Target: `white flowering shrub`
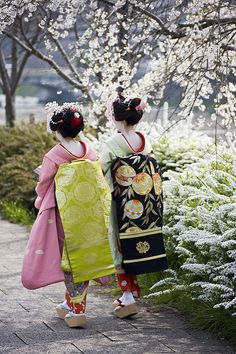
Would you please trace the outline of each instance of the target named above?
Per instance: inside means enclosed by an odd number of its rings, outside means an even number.
[[[153,151],[162,169],[162,173],[168,170],[182,171],[188,164],[198,161],[202,157],[209,152],[213,152],[215,147],[213,139],[199,131],[193,130],[190,122],[180,122],[174,127],[167,131],[166,130],[166,126],[160,120],[156,123],[152,123],[144,121],[139,124],[137,130],[141,132],[146,136],[147,136],[153,148]],[[93,147],[98,153],[101,151],[101,146],[104,141],[108,140],[115,131],[114,124],[109,121],[103,131],[98,133],[98,138],[96,138],[92,135],[87,134],[87,138],[90,140]]]
[[[181,122],[173,128],[166,131],[165,124],[142,122],[137,129],[147,135],[153,147],[154,153],[161,165],[164,172],[164,231],[169,264],[169,269],[160,275],[160,280],[150,288],[148,297],[158,297],[170,294],[176,291],[182,291],[193,299],[197,299],[210,304],[213,308],[221,307],[236,315],[236,201],[236,157],[234,152],[221,143],[215,152],[215,140],[199,132],[193,130],[190,123]],[[99,152],[102,142],[108,139],[112,133],[112,126],[110,122],[103,133],[99,133],[99,140],[89,135],[88,137]]]
[[[140,123],[138,129],[146,135],[150,141],[156,158],[160,165],[163,173],[168,170],[182,171],[188,164],[198,161],[202,157],[208,152],[214,150],[214,144],[213,139],[201,132],[192,129],[191,122],[185,121],[181,121],[169,130],[167,130],[165,122],[164,124],[159,121],[158,123],[152,123],[144,122]]]
[[[177,290],[186,292],[194,299],[198,299],[209,303],[215,308],[222,307],[236,316],[236,177],[235,156],[231,151],[224,148],[218,148],[218,154],[208,155],[187,167],[181,172],[169,171],[164,174],[169,178],[164,182],[165,200],[165,222],[164,231],[170,267],[165,273],[165,277],[151,287],[151,292],[148,296],[160,296]]]

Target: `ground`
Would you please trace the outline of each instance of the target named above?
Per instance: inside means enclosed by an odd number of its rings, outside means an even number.
[[[195,331],[189,329],[181,315],[175,311],[155,311],[150,307],[139,304],[140,311],[138,315],[130,319],[124,320],[115,318],[112,313],[112,305],[113,297],[101,292],[98,286],[91,286],[89,290],[87,315],[88,323],[86,329],[69,329],[65,323],[56,316],[55,307],[57,303],[63,301],[64,287],[63,283],[53,285],[33,291],[24,289],[20,280],[21,264],[29,232],[23,227],[0,219],[0,349],[0,353],[28,354],[43,353],[58,354],[67,353],[71,354],[84,353],[147,354],[161,353],[201,354],[231,354],[236,353],[226,342],[218,340],[207,332]]]

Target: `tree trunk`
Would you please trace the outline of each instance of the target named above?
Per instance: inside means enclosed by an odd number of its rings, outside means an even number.
[[[7,94],[4,96],[6,97],[5,104],[6,102],[5,106],[6,122],[6,126],[10,127],[14,127],[16,118],[15,105],[15,94],[11,95]]]

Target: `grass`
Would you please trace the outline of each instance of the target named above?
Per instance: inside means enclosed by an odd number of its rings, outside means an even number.
[[[3,218],[13,223],[18,223],[28,227],[31,227],[35,217],[34,213],[28,210],[27,208],[20,204],[12,201],[0,201],[0,213]]]

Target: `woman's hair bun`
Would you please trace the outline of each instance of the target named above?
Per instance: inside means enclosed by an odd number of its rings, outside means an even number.
[[[130,105],[135,108],[140,105],[141,101],[141,99],[139,98],[134,98],[130,100]]]
[[[131,105],[138,111],[143,111],[144,107],[145,109],[146,103],[142,98],[133,98],[131,101]]]
[[[50,129],[53,131],[58,131],[64,138],[68,137],[72,137],[73,138],[77,136],[79,132],[83,130],[84,128],[84,120],[82,114],[78,111],[72,108],[66,108],[59,112],[54,112],[54,113],[50,120]]]
[[[134,98],[127,100],[123,101],[117,100],[113,103],[113,109],[116,122],[117,121],[126,121],[127,125],[136,125],[142,117],[143,113],[143,107],[146,105],[142,105],[142,99],[138,98]]]

